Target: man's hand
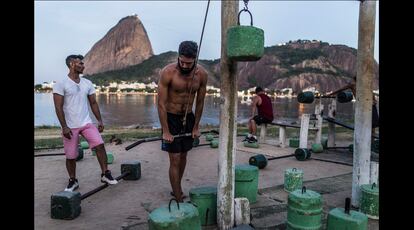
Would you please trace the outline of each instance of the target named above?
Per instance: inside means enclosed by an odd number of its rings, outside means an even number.
[[[68,127],[64,127],[63,126],[62,131],[63,136],[67,138],[67,139],[71,139],[71,137],[73,134],[70,128]]]
[[[163,132],[162,136],[163,140],[164,140],[171,143],[171,141],[172,143],[174,139],[173,134],[172,136],[170,132]]]
[[[103,132],[104,128],[103,122],[102,121],[98,121],[98,130],[100,133]]]
[[[197,138],[201,136],[199,129],[199,127],[198,126],[194,126],[193,130],[192,131],[192,138]]]

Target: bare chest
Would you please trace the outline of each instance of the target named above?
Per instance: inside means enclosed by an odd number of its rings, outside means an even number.
[[[187,78],[185,78],[181,76],[176,75],[173,79],[170,86],[170,91],[171,91],[178,94],[186,94],[190,92],[190,89],[193,95],[199,88],[200,86],[200,81],[197,76],[198,75],[195,75],[193,80],[191,80],[191,76]]]

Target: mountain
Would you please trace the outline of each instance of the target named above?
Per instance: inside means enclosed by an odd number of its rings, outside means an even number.
[[[356,75],[357,61],[357,50],[353,48],[342,45],[331,45],[325,42],[304,40],[299,40],[281,45],[266,47],[264,55],[261,59],[255,62],[238,62],[238,86],[240,91],[246,89],[259,85],[265,88],[274,89],[292,88],[294,92],[298,92],[305,88],[312,87],[322,92],[330,91],[343,86],[352,80],[352,76]],[[172,51],[153,56],[139,64],[130,66],[122,69],[84,76],[93,82],[98,85],[107,84],[111,81],[137,81],[147,83],[154,81],[157,82],[159,77],[158,73],[166,64],[177,61],[177,53]],[[220,59],[214,60],[200,60],[199,64],[203,65],[207,70],[209,74],[209,85],[219,87],[220,81]],[[378,63],[374,62],[376,70],[373,85],[373,89],[378,89]]]
[[[115,26],[110,29],[104,37],[94,44],[90,51],[88,51],[83,60],[85,64],[84,75],[90,75],[102,72],[120,69],[133,65],[138,64],[152,56],[153,56],[153,50],[146,31],[138,16],[134,15],[122,18]]]

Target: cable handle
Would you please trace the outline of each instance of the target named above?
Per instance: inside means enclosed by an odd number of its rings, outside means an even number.
[[[246,8],[244,9],[242,9],[238,14],[238,25],[240,25],[240,14],[245,11],[249,13],[251,21],[250,25],[253,26],[253,18],[251,12]]]
[[[179,207],[179,203],[177,199],[173,198],[169,201],[169,207],[168,205],[169,211],[170,213],[171,211],[171,203],[174,199],[176,202],[178,210],[181,209]]]

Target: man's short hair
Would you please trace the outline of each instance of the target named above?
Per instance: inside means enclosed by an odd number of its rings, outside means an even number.
[[[70,63],[72,60],[77,59],[83,60],[85,58],[81,55],[69,55],[66,59],[66,64],[70,69]]]
[[[179,54],[189,58],[196,58],[198,47],[197,43],[193,41],[184,41],[180,43],[178,52]]]
[[[256,94],[263,91],[263,89],[262,88],[258,86],[257,88],[256,86],[255,92]]]

